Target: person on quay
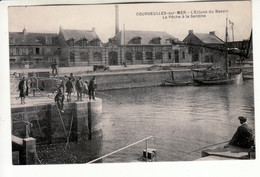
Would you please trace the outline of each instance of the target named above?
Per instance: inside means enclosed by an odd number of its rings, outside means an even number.
[[[238,119],[239,120],[241,125],[238,127],[235,133],[232,138],[229,142],[228,145],[239,146],[237,147],[246,148],[250,148],[255,145],[254,142],[254,137],[252,128],[248,126],[246,122],[247,120],[247,118],[243,116],[239,116]]]
[[[77,92],[77,101],[82,101],[82,97],[83,87],[84,84],[81,75],[76,82],[76,85],[75,85]]]
[[[90,101],[93,97],[93,100],[95,100],[95,92],[97,88],[96,78],[94,75],[93,78],[90,80],[88,88],[89,92],[89,99]]]
[[[62,85],[62,82],[58,87],[57,93],[54,99],[54,100],[58,106],[58,109],[61,110],[59,111],[63,113],[64,112],[63,108],[64,104],[64,85]]]
[[[66,87],[67,97],[67,101],[70,102],[71,100],[71,94],[73,91],[73,84],[70,77],[69,76],[69,79],[66,83]]]
[[[86,80],[83,85],[83,95],[84,97],[88,95],[88,81]]]
[[[54,59],[51,65],[52,71],[52,75],[55,76],[57,75],[57,64],[55,59]]]
[[[75,88],[76,79],[73,74],[74,73],[70,73],[71,83],[72,81],[73,89],[72,91],[74,94],[76,89]]]
[[[21,100],[21,104],[25,104],[26,90],[26,80],[25,76],[23,76],[21,81],[19,83],[18,88],[20,92],[19,96]]]
[[[33,75],[30,80],[31,80],[31,88],[33,93],[33,97],[35,97],[36,90],[38,89],[38,80],[35,73],[33,73]]]

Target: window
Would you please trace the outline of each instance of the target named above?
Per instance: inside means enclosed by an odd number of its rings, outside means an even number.
[[[15,63],[16,60],[11,58],[10,59],[10,63]]]
[[[80,55],[80,60],[86,62],[87,62],[89,57],[88,53],[84,52],[81,52]]]
[[[94,61],[96,61],[101,62],[102,60],[102,56],[100,52],[95,52],[93,56],[94,56]]]
[[[142,60],[143,59],[143,55],[142,52],[136,52],[135,59],[138,60]]]
[[[126,52],[126,60],[132,60],[132,53],[128,52]]]
[[[185,52],[183,50],[182,54],[182,58],[185,59]]]
[[[146,60],[152,60],[153,54],[152,52],[146,52]]]
[[[16,55],[16,48],[10,48],[10,55]]]
[[[162,52],[156,52],[155,55],[155,59],[158,60],[162,59]]]
[[[40,53],[40,48],[36,48],[35,51],[36,55],[39,55]]]
[[[200,53],[203,53],[203,48],[201,46],[200,51]]]
[[[75,54],[72,52],[70,52],[70,62],[75,62]]]
[[[16,48],[16,55],[19,55],[19,48]]]
[[[193,53],[193,48],[191,47],[188,48],[188,53],[191,54]]]
[[[171,60],[171,52],[168,52],[168,59]]]

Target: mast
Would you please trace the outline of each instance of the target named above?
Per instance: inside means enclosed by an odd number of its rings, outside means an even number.
[[[124,38],[124,55],[125,61],[124,60],[125,63],[125,67],[126,65],[126,61],[127,63],[126,58],[126,48],[125,35],[125,24],[123,24]]]
[[[226,48],[225,53],[226,51],[225,56],[225,61],[224,65],[225,69],[225,72],[228,73],[228,18],[226,18],[226,23],[225,38],[225,50]]]

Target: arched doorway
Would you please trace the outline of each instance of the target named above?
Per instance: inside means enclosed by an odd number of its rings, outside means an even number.
[[[133,64],[133,60],[132,53],[130,52],[126,52],[125,56],[126,60],[126,63],[129,64]]]
[[[108,55],[109,65],[118,65],[118,56],[117,52],[113,51],[111,52],[109,52]]]

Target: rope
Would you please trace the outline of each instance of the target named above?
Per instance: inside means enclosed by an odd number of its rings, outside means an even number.
[[[187,153],[188,154],[195,152],[199,150],[200,150],[210,147],[222,144],[229,142],[230,141],[225,141],[223,142],[222,142],[210,145],[197,149],[196,149],[192,151]]]
[[[69,140],[71,132],[73,121],[73,116],[74,118],[73,114],[74,116],[74,110],[76,109],[73,109],[71,120],[70,128],[68,137],[67,138],[67,142],[65,148],[66,149],[69,142]]]
[[[67,139],[67,133],[63,120],[58,106],[56,102],[55,103],[55,104],[57,108],[59,115],[59,116],[61,120],[64,131],[66,137]]]
[[[41,165],[42,163],[38,156],[37,151],[36,150],[35,154],[36,159]]]

